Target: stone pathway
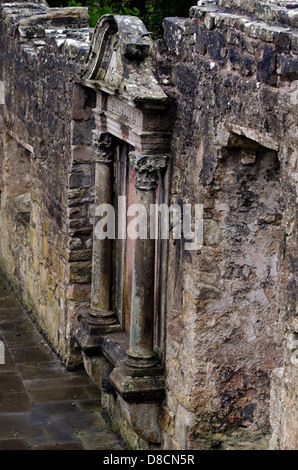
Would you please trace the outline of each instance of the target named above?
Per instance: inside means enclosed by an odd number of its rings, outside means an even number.
[[[119,450],[124,449],[123,444],[113,432],[101,414],[100,395],[98,388],[94,386],[85,372],[68,372],[62,365],[16,300],[4,281],[0,277],[0,340],[5,344],[5,364],[0,366],[0,450],[85,450]]]

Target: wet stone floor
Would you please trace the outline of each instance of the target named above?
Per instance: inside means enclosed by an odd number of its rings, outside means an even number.
[[[100,402],[100,393],[84,371],[72,372],[67,371],[39,333],[27,314],[15,299],[4,280],[0,276],[0,339],[5,345],[5,364],[0,364],[0,450],[120,450],[124,449],[123,443],[113,432],[102,416]]]

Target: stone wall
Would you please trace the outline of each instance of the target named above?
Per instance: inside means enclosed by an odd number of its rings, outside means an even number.
[[[201,2],[201,6],[192,7],[189,19],[168,18],[164,22],[165,36],[159,43],[158,70],[166,90],[177,101],[177,114],[172,143],[173,157],[172,202],[183,200],[204,204],[204,245],[199,252],[186,252],[180,244],[170,243],[167,319],[167,398],[164,412],[165,446],[197,448],[217,447],[222,448],[263,448],[270,433],[269,410],[271,374],[279,376],[274,380],[272,425],[275,429],[272,447],[297,448],[297,427],[292,416],[297,414],[297,370],[289,364],[288,334],[295,335],[297,260],[297,92],[292,83],[298,78],[297,39],[297,3],[292,5],[295,9],[255,2]],[[286,351],[283,363],[283,347]]]
[[[1,265],[25,304],[54,348],[67,364],[74,362],[70,339],[75,305],[86,299],[90,285],[90,262],[91,258],[89,238],[91,229],[89,207],[92,202],[92,169],[91,158],[80,135],[73,128],[86,122],[88,110],[80,115],[78,108],[88,100],[78,93],[74,94],[74,79],[86,54],[89,40],[88,17],[86,9],[49,10],[45,6],[32,3],[2,5],[0,28],[1,54],[0,77],[5,86],[5,105],[1,105]],[[73,109],[74,99],[78,104]]]
[[[162,297],[166,295],[165,322],[166,336],[164,345],[166,392],[162,406],[153,405],[161,428],[154,422],[153,435],[161,435],[161,446],[166,449],[265,449],[297,449],[297,366],[294,359],[298,332],[297,313],[297,150],[298,62],[297,3],[293,1],[275,3],[238,0],[203,2],[191,9],[189,18],[167,18],[164,22],[164,38],[155,43],[157,72],[160,83],[175,108],[171,147],[169,199],[171,203],[204,204],[204,242],[201,250],[186,251],[183,240],[169,240],[167,261],[167,281],[163,282]],[[87,11],[83,8],[48,9],[45,5],[25,2],[20,4],[1,4],[0,37],[1,52],[0,77],[5,89],[5,104],[0,104],[1,207],[0,248],[2,269],[54,349],[71,369],[83,361],[72,336],[77,326],[90,310],[94,189],[95,182],[92,131],[95,127],[93,110],[96,106],[96,89],[83,86],[80,73],[89,53],[91,32],[88,27]],[[142,416],[150,414],[145,406],[125,404],[122,398],[116,399],[108,378],[110,366],[104,377],[106,385],[103,401],[117,430],[136,448],[147,447],[147,443],[131,432],[130,426],[139,430],[139,436],[148,435],[148,422],[142,423]],[[104,358],[93,359],[89,364],[84,355],[86,369],[93,367],[92,375],[99,376]]]

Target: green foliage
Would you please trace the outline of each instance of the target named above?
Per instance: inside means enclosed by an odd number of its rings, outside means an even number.
[[[68,6],[70,7],[74,6],[75,7],[81,7],[83,6],[81,2],[77,2],[76,0],[69,0],[68,2]]]
[[[87,0],[86,5],[88,6],[90,19],[90,27],[94,27],[101,16],[105,14],[116,14],[134,16],[139,16],[140,14],[139,10],[135,7],[131,8],[125,6],[124,2],[100,1],[96,0]],[[75,0],[70,0],[73,1]]]
[[[94,27],[101,16],[105,14],[116,14],[137,16],[142,19],[149,31],[155,33],[157,37],[162,37],[162,22],[165,17],[174,16],[188,17],[190,7],[195,4],[194,0],[184,0],[183,2],[176,0],[83,0],[79,1],[75,0],[48,0],[49,6],[88,6],[90,21],[90,26]]]

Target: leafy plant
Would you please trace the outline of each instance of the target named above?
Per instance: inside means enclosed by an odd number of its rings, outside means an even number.
[[[75,7],[81,7],[83,6],[81,2],[77,2],[76,0],[69,0],[68,2],[68,6],[70,7],[74,6]]]
[[[90,19],[90,26],[94,27],[101,16],[105,14],[115,14],[137,16],[144,22],[149,31],[155,33],[157,37],[162,37],[162,23],[164,18],[170,16],[177,16],[188,17],[190,7],[195,4],[194,0],[184,0],[183,2],[176,0],[83,0],[79,1],[75,0],[48,0],[49,6],[87,6],[88,8]]]

